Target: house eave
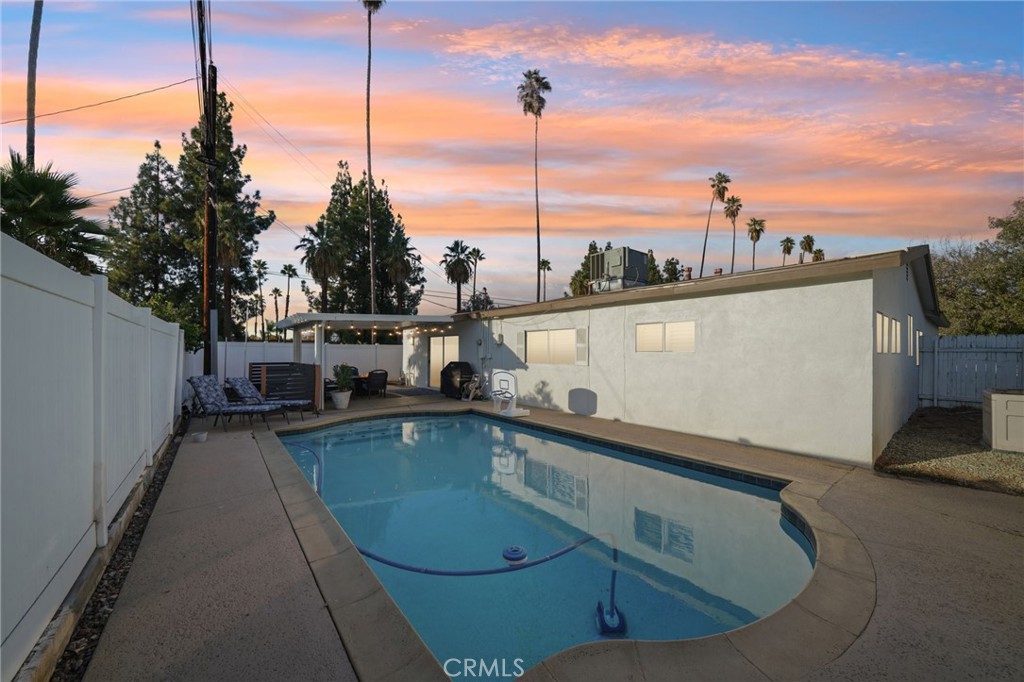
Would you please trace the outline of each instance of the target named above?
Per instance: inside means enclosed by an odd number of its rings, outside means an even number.
[[[832,260],[776,267],[767,269],[665,284],[631,288],[616,291],[487,310],[458,313],[452,317],[456,320],[504,318],[633,304],[735,293],[750,290],[803,286],[819,283],[854,280],[870,277],[875,270],[899,267],[909,264],[914,271],[916,284],[927,319],[940,326],[948,325],[938,308],[928,247],[924,245],[900,250]]]

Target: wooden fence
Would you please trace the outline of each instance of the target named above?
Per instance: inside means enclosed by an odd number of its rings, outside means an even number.
[[[981,406],[983,391],[989,388],[1008,389],[1024,389],[1024,335],[1005,335],[1001,336],[941,336],[936,338],[930,348],[922,346],[919,399],[921,406],[953,407],[958,406]]]

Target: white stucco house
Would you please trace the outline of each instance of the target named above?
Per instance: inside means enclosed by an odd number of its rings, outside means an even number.
[[[440,369],[451,360],[467,361],[485,377],[494,369],[511,369],[517,376],[521,405],[538,406],[870,466],[918,404],[920,349],[946,323],[938,306],[928,246],[916,246],[898,251],[678,282],[457,315],[452,327],[434,335],[411,329],[404,333],[403,367],[407,378],[417,386],[438,386]]]

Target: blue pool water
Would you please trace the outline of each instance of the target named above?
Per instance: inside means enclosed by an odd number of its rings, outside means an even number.
[[[596,619],[598,601],[608,607],[613,574],[615,578],[615,605],[626,622],[628,639],[655,640],[694,638],[734,629],[771,613],[790,601],[810,579],[814,555],[805,538],[782,518],[778,492],[474,415],[443,417],[404,417],[358,422],[280,438],[355,545],[390,562],[432,571],[413,572],[368,559],[369,565],[438,659],[506,661],[510,675],[515,661],[524,670],[564,648],[603,638]],[[514,545],[526,548],[528,562],[554,554],[592,536],[596,538],[553,559],[516,571],[470,577],[432,574],[502,568],[504,549]]]

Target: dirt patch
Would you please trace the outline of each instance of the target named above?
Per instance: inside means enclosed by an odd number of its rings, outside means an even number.
[[[920,408],[892,438],[875,464],[876,470],[899,475],[916,476],[971,487],[1019,495],[1024,495],[1024,454],[995,450],[987,446],[982,439],[982,410],[973,408],[929,408]]]

